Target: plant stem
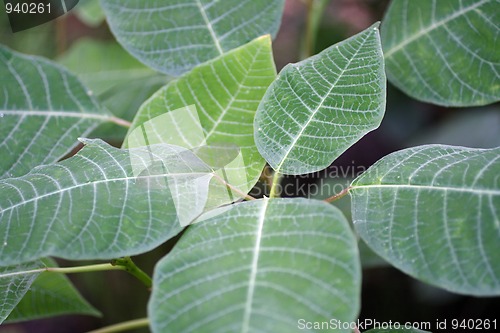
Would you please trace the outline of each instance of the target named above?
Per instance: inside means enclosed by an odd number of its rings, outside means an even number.
[[[109,263],[105,263],[107,264],[98,264],[82,266],[70,267],[47,267],[42,270],[44,270],[50,272],[62,273],[66,274],[73,273],[94,272],[98,271],[117,270],[124,270],[124,268],[115,266]]]
[[[145,284],[148,289],[151,289],[152,285],[152,280],[150,276],[143,271],[137,266],[135,264],[130,257],[123,257],[125,258],[121,258],[112,260],[111,265],[118,267],[120,267],[138,279]]]
[[[121,266],[115,266],[109,263],[105,264],[98,264],[81,266],[71,267],[47,267],[41,268],[25,271],[15,272],[4,274],[2,274],[2,277],[9,277],[13,276],[30,274],[46,272],[50,272],[66,274],[74,273],[91,272],[101,271],[116,270],[125,270],[125,267]]]
[[[107,333],[120,332],[124,331],[143,327],[147,327],[149,324],[149,319],[147,318],[140,318],[142,319],[137,319],[116,324],[105,327],[87,332],[88,333]]]
[[[281,180],[282,178],[282,174],[280,174],[277,170],[274,174],[272,183],[270,191],[269,198],[273,198],[278,197],[281,193],[278,192],[278,188]]]
[[[349,190],[353,187],[348,187],[344,189],[341,192],[334,195],[326,199],[324,199],[324,201],[329,203],[337,200],[343,197],[349,193]]]

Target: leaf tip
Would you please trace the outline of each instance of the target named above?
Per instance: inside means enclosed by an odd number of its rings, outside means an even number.
[[[370,29],[372,29],[376,31],[378,31],[380,26],[380,23],[382,22],[378,21],[376,22],[370,26]]]

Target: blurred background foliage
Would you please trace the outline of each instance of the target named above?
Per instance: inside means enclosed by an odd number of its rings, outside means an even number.
[[[131,121],[139,106],[171,78],[146,67],[123,50],[110,33],[98,0],[80,0],[78,6],[68,14],[44,25],[12,34],[5,11],[0,11],[0,42],[19,52],[47,57],[60,63],[79,76],[101,102],[115,115]],[[308,196],[319,199],[328,198],[348,186],[350,181],[380,158],[396,150],[421,144],[438,143],[480,148],[500,147],[500,109],[498,104],[477,108],[447,108],[419,102],[408,97],[389,84],[387,95],[387,110],[380,128],[364,137],[323,172],[299,177],[285,177],[283,182],[290,185],[284,196]],[[457,295],[423,284],[388,266],[364,245],[360,244],[363,266],[362,308],[360,318],[405,322],[428,321],[435,323],[436,319],[462,319],[497,318],[500,305],[500,298],[480,298]],[[360,31],[382,18],[389,1],[385,0],[287,0],[280,31],[273,45],[274,53],[278,71],[289,62],[296,62]],[[69,276],[88,301],[103,313],[103,318],[84,316],[65,316],[30,322],[0,326],[0,333],[22,333],[27,332],[48,333],[83,332],[122,321],[146,316],[146,309],[149,292],[134,278],[120,271],[73,275]],[[171,249],[178,237],[150,253],[133,258],[137,264],[151,275],[155,263]],[[118,147],[125,134],[124,129],[111,125],[106,125],[96,130],[91,136],[103,138]],[[334,203],[350,218],[350,198],[346,196]],[[315,36],[306,36],[307,24],[313,24],[311,31],[317,32]],[[85,264],[58,260],[61,266]],[[261,192],[265,192],[265,184],[260,184]]]

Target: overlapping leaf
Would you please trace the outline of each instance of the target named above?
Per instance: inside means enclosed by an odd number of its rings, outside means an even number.
[[[114,148],[99,140],[83,140],[86,145],[77,155],[60,163],[36,168],[24,177],[0,180],[0,243],[0,265],[9,265],[51,255],[71,259],[107,259],[140,253],[150,250],[181,231],[173,195],[182,195],[196,207],[203,198],[203,193],[198,193],[202,187],[185,187],[192,192],[178,193],[175,187],[204,177],[213,171],[189,150],[169,145],[161,145],[125,150]]]
[[[500,0],[424,0],[420,1],[402,0],[394,0],[391,4],[383,20],[382,39],[387,70],[389,80],[411,97],[445,106],[460,106],[483,105],[500,100],[500,55],[498,51],[498,41],[500,37],[500,10]]]
[[[428,145],[408,149],[386,156],[353,182],[351,191],[353,220],[358,233],[376,252],[396,267],[421,280],[458,293],[478,295],[500,295],[500,253],[498,246],[500,239],[500,149],[475,149],[436,145]]]
[[[27,273],[28,277],[34,275],[38,275],[27,291],[25,295],[9,315],[6,322],[10,323],[15,322],[30,320],[65,314],[83,314],[97,316],[101,314],[89,304],[79,293],[74,287],[66,276],[60,273],[48,272],[43,272],[39,274]],[[57,265],[53,259],[43,259],[44,263],[40,263],[37,267],[56,267]],[[23,274],[23,271],[15,273]],[[18,287],[15,284],[14,288]]]
[[[139,0],[101,0],[109,24],[117,39],[130,53],[149,66],[167,74],[176,75],[181,74],[204,62],[217,57],[262,35],[267,34],[274,35],[278,29],[285,0],[227,0],[223,1],[201,0],[167,0],[161,1]]]
[[[313,57],[296,64],[291,64],[285,67],[267,91],[258,109],[255,121],[255,138],[258,149],[274,170],[286,174],[302,174],[317,171],[327,167],[348,148],[368,132],[378,127],[385,111],[385,78],[383,60],[377,23],[366,30],[348,39],[333,46]]]
[[[99,105],[77,78],[59,66],[41,58],[37,57],[22,55],[0,46],[0,157],[0,178],[21,176],[37,165],[55,162],[71,150],[77,143],[77,137],[86,135],[98,125],[111,120],[112,116]]]
[[[259,103],[267,88],[276,76],[269,36],[264,36],[226,54],[215,60],[199,66],[184,76],[170,83],[159,91],[141,107],[130,129],[124,145],[130,147],[163,142],[182,146],[189,149],[207,145],[236,145],[240,150],[242,159],[241,164],[233,168],[243,170],[242,181],[235,180],[232,185],[251,189],[256,182],[265,164],[255,145],[253,135],[253,119]],[[231,164],[226,169],[230,172]]]
[[[40,268],[43,264],[39,261],[31,262],[4,267],[0,267],[0,324],[4,321],[21,300],[29,289],[33,282],[40,273],[41,272],[29,272],[35,269]]]
[[[221,214],[191,226],[171,253],[159,262],[155,270],[153,294],[149,304],[152,332],[178,332],[296,332],[299,318],[305,318],[309,321],[327,321],[333,318],[348,322],[354,321],[359,310],[360,276],[360,267],[355,238],[344,216],[334,207],[319,201],[303,199],[263,199],[234,205]]]

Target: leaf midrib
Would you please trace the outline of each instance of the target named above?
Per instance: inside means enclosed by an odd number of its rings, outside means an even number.
[[[255,288],[255,283],[257,275],[258,266],[258,262],[260,254],[260,250],[262,237],[262,233],[267,209],[269,201],[269,199],[263,198],[263,205],[259,213],[257,231],[252,260],[250,275],[248,284],[247,297],[244,311],[242,327],[241,333],[248,333],[250,328],[250,321],[253,303],[254,294]]]
[[[197,176],[201,177],[211,173],[212,172],[191,172],[187,173],[174,173],[162,174],[147,176],[132,176],[117,178],[108,178],[101,180],[86,182],[47,193],[29,199],[16,204],[9,207],[4,208],[0,207],[0,215],[17,207],[28,204],[28,203],[38,201],[46,197],[51,197],[49,196],[60,194],[79,188],[86,186],[94,186],[98,184],[110,182],[121,181],[125,181],[141,179],[150,179],[162,177],[169,177],[192,176]],[[12,187],[17,189],[17,187],[7,182],[8,185]],[[6,184],[6,183],[0,181],[0,186],[2,183]]]
[[[305,130],[313,119],[328,97],[333,90],[336,86],[340,79],[351,64],[368,39],[372,35],[371,31],[362,42],[355,52],[350,58],[348,62],[339,74],[329,90],[323,97],[318,105],[311,113],[307,121],[296,136],[294,138],[287,151],[276,168],[276,172],[279,173],[288,156],[293,149]],[[340,44],[336,47],[337,53],[339,48]],[[315,59],[312,59],[311,62],[315,61]]]
[[[241,91],[253,70],[253,66],[255,65],[256,60],[260,55],[262,47],[259,47],[259,49],[254,55],[251,61],[251,65],[250,65],[248,70],[245,72],[244,77],[241,81],[241,84],[238,85],[237,90],[231,97],[231,99],[226,106],[222,111],[220,115],[213,125],[211,130],[205,134],[205,139],[208,141],[223,120],[224,118],[232,107],[234,103],[237,99],[237,97]]]
[[[219,40],[208,17],[204,8],[200,2],[199,0],[195,0],[204,21],[217,49],[217,50],[221,56],[225,53],[224,52],[219,42]]]
[[[387,58],[391,57],[394,53],[398,51],[407,45],[422,37],[431,31],[436,29],[444,25],[450,21],[488,2],[490,0],[483,0],[470,6],[462,9],[451,15],[446,17],[440,21],[438,21],[412,35],[399,44],[384,52],[384,57]]]

